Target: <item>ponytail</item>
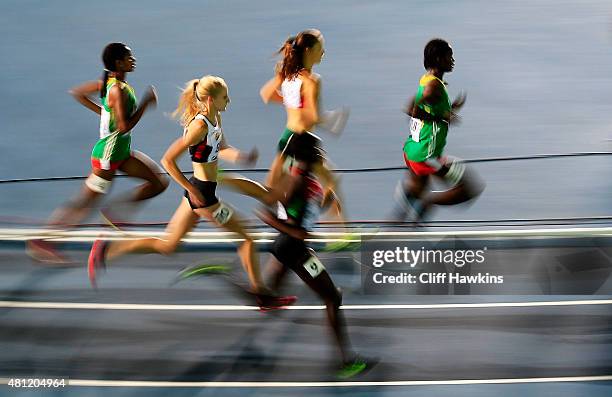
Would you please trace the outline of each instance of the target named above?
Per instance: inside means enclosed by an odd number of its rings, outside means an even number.
[[[178,105],[172,114],[173,118],[179,119],[181,125],[186,126],[198,114],[199,110],[197,103],[199,100],[196,90],[199,82],[198,78],[188,81],[180,96]]]
[[[178,106],[172,114],[173,117],[179,119],[181,124],[185,127],[200,113],[202,107],[206,107],[205,97],[216,97],[222,88],[227,89],[227,84],[222,78],[217,76],[208,75],[198,79],[194,79],[187,82],[180,97]]]
[[[106,96],[107,90],[107,88],[106,87],[109,75],[109,71],[108,69],[104,69],[103,77],[102,80],[102,84],[100,92],[100,98],[102,98],[102,99]]]
[[[322,36],[318,30],[310,29],[299,33],[297,36],[290,36],[276,53],[282,56],[282,58],[276,66],[276,73],[280,76],[282,80],[295,78],[304,67],[303,59],[305,50],[313,47],[321,40]]]
[[[280,76],[282,80],[293,77],[301,70],[302,63],[301,57],[297,56],[296,36],[290,36],[276,53],[282,56],[282,60],[277,64],[276,71]]]

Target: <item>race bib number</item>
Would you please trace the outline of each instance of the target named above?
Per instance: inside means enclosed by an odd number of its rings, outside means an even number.
[[[311,276],[313,278],[315,278],[325,269],[323,265],[319,260],[314,254],[311,254],[311,255],[308,259],[303,265],[306,270]]]
[[[223,203],[221,203],[219,207],[212,214],[214,219],[221,225],[222,225],[228,222],[233,214],[233,210],[229,207],[227,206]]]
[[[410,123],[410,131],[412,140],[416,142],[419,142],[420,138],[420,133],[423,126],[423,121],[419,119],[412,117]]]

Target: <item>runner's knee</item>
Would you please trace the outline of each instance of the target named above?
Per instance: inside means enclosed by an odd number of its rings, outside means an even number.
[[[156,251],[163,255],[169,255],[175,252],[179,244],[179,241],[174,241],[157,239],[154,243],[154,247]]]
[[[462,179],[462,183],[466,192],[470,199],[478,197],[484,190],[486,185],[484,181],[474,170],[468,167],[466,169]]]
[[[85,185],[92,191],[99,194],[105,194],[109,192],[112,182],[112,181],[104,178],[95,174],[96,173],[91,173],[85,181]]]
[[[146,182],[149,183],[157,192],[157,194],[159,194],[166,190],[168,187],[170,182],[168,178],[164,175],[155,175],[155,178]]]
[[[170,181],[168,177],[164,175],[158,175],[158,178],[157,178],[160,189],[162,192],[166,190],[168,187],[170,183]]]

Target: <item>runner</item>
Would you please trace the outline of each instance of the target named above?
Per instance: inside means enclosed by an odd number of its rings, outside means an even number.
[[[157,98],[153,87],[149,87],[138,106],[134,90],[126,81],[126,74],[135,70],[136,60],[130,48],[122,43],[109,43],[101,54],[105,69],[102,80],[85,83],[70,90],[77,101],[100,116],[100,138],[94,147],[91,156],[92,172],[86,180],[80,195],[63,207],[55,211],[47,223],[49,227],[69,227],[77,223],[90,213],[92,205],[102,196],[109,192],[115,173],[121,171],[133,177],[146,180],[126,201],[133,203],[157,196],[168,187],[168,179],[158,174],[163,171],[147,156],[131,149],[131,131],[139,121],[147,109],[156,105]],[[27,252],[36,260],[55,263],[66,262],[66,258],[57,252],[54,245],[44,240],[30,240],[27,244]],[[101,106],[94,102],[90,97],[93,93],[100,93]]]
[[[319,106],[321,79],[319,75],[312,70],[315,65],[320,63],[325,52],[323,35],[317,29],[309,29],[289,38],[279,50],[278,54],[282,55],[282,59],[276,66],[275,76],[261,88],[260,95],[264,103],[274,102],[284,105],[287,113],[287,120],[286,127],[277,145],[277,155],[272,164],[267,180],[267,185],[271,186],[280,174],[281,154],[291,135],[313,130],[317,125],[337,135],[341,133],[346,123],[349,113],[347,108],[324,112],[319,115]]]
[[[453,51],[449,44],[441,39],[433,39],[426,46],[424,52],[424,66],[427,72],[421,77],[416,95],[410,102],[406,111],[411,117],[410,126],[410,133],[403,148],[405,161],[408,168],[407,178],[399,184],[396,193],[396,199],[399,205],[396,209],[394,215],[395,220],[404,220],[408,217],[410,221],[417,222],[421,221],[426,211],[433,205],[452,205],[464,202],[477,197],[485,187],[473,172],[468,172],[464,163],[459,160],[443,155],[449,125],[457,123],[460,119],[457,113],[465,103],[466,95],[462,92],[451,104],[446,87],[446,83],[443,79],[444,74],[453,70],[454,66]],[[433,175],[449,186],[448,191],[424,193]]]
[[[238,254],[247,273],[253,292],[262,306],[287,304],[287,300],[272,298],[261,280],[258,258],[256,254],[253,239],[245,231],[241,219],[231,207],[218,199],[216,195],[218,164],[218,157],[234,163],[239,162],[251,165],[256,162],[258,155],[255,148],[247,154],[227,144],[222,127],[221,112],[225,111],[230,100],[226,83],[222,78],[208,75],[188,82],[183,92],[174,116],[179,118],[184,129],[182,137],[173,142],[166,152],[161,163],[174,180],[185,189],[184,196],[166,230],[166,237],[162,239],[150,238],[109,242],[98,240],[93,244],[88,263],[88,273],[91,282],[95,287],[97,272],[105,267],[105,261],[117,258],[128,253],[158,253],[166,255],[173,253],[182,239],[194,226],[197,220],[202,217],[209,219],[217,225],[240,236],[244,241],[238,248]],[[195,175],[187,180],[178,167],[176,161],[185,151],[189,151]]]
[[[348,108],[343,108],[331,111],[319,112],[321,79],[319,74],[313,72],[314,66],[320,63],[325,52],[324,47],[324,38],[320,31],[315,29],[308,29],[295,36],[289,37],[278,52],[282,57],[276,67],[275,76],[260,89],[260,96],[265,103],[274,102],[284,105],[287,113],[287,120],[286,127],[277,145],[277,153],[270,167],[270,171],[266,180],[266,185],[272,188],[282,173],[283,151],[290,137],[295,134],[301,134],[305,132],[312,132],[315,127],[324,129],[338,136],[343,130],[349,115]],[[333,195],[337,197],[332,206],[334,215],[340,221],[346,220],[342,208],[342,203],[338,194],[338,182],[331,172],[329,164],[323,163],[317,166],[316,172],[324,184],[328,195]]]
[[[284,221],[271,212],[264,210],[258,213],[262,220],[280,232],[272,247],[273,260],[280,264],[274,271],[270,285],[276,291],[281,285],[289,268],[294,271],[325,303],[328,321],[341,355],[342,365],[337,375],[341,378],[348,378],[357,375],[368,368],[368,364],[352,352],[343,314],[340,308],[342,300],[341,292],[334,284],[329,274],[317,257],[312,249],[307,247],[305,240],[315,223],[322,208],[327,208],[330,204],[323,194],[323,189],[316,177],[313,166],[324,161],[319,138],[307,132],[290,136],[284,152],[289,171],[281,175],[275,189],[271,190],[271,202],[277,199],[282,201],[286,209],[286,217]]]

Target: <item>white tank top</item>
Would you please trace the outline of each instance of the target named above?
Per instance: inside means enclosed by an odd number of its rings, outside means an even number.
[[[301,95],[302,80],[298,77],[291,80],[286,79],[282,82],[281,87],[281,95],[283,99],[283,103],[285,107],[295,109],[303,107],[303,99]]]
[[[189,151],[192,161],[198,163],[208,163],[217,161],[223,137],[223,132],[218,120],[216,126],[211,123],[204,115],[199,114],[194,117],[194,120],[204,120],[208,128],[208,132],[205,138],[198,143],[189,147]],[[184,128],[184,136],[186,133],[188,128]]]
[[[298,75],[293,80],[286,79],[282,82],[281,86],[280,93],[283,98],[283,103],[287,108],[291,108],[296,109],[304,107],[304,100],[301,94],[302,81]],[[320,74],[311,71],[311,76],[317,79],[320,79]]]

